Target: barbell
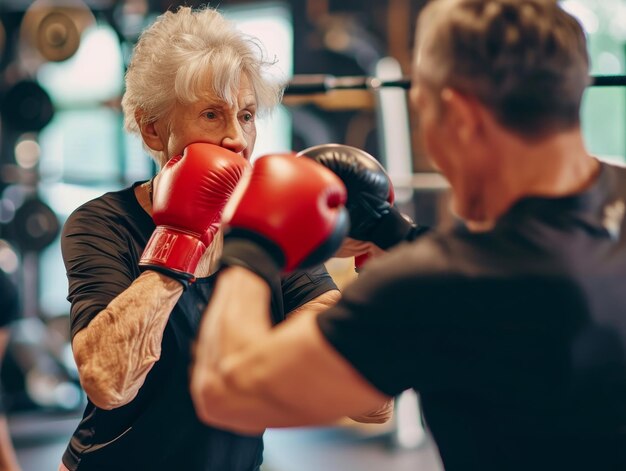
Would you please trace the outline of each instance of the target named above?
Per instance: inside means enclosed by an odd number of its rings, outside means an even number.
[[[370,90],[374,91],[385,88],[392,88],[409,89],[411,85],[411,81],[410,77],[404,77],[393,80],[384,80],[376,77],[364,76],[337,76],[325,74],[305,74],[301,75],[295,75],[289,82],[285,91],[285,95],[304,95],[321,94],[333,91],[346,90]],[[591,77],[591,82],[590,86],[597,87],[626,86],[626,75],[597,75]]]

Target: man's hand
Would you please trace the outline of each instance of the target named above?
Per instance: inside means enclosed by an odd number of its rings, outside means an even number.
[[[226,227],[222,260],[223,265],[246,267],[268,281],[282,273],[319,264],[333,255],[345,237],[349,221],[344,205],[346,194],[344,185],[332,172],[311,160],[296,158],[294,154],[277,154],[260,157],[256,160],[249,178],[237,190],[237,195],[226,210],[225,217]]]

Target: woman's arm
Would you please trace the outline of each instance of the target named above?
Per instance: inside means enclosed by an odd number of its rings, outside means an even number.
[[[78,368],[81,384],[91,401],[98,407],[104,409],[113,409],[129,403],[136,395],[153,365],[160,358],[162,337],[169,315],[182,293],[182,286],[178,281],[153,271],[145,271],[126,290],[119,295],[84,328],[75,335],[72,342],[74,357]]]
[[[81,330],[74,335],[72,345],[81,383],[91,401],[101,409],[113,409],[127,404],[134,399],[155,362],[160,359],[163,334],[169,317],[183,291],[182,284],[172,277],[147,269],[103,309]],[[110,281],[108,277],[113,277],[117,269],[116,265],[108,265],[108,275],[102,275],[102,268],[92,265],[97,262],[80,248],[76,257],[68,256],[72,261],[70,265],[82,267],[82,271],[89,273],[90,280],[105,284]],[[222,249],[221,229],[201,258],[195,271],[196,277],[204,277],[213,272]],[[149,215],[153,213],[149,194],[149,184],[135,187],[135,194],[139,203]],[[87,222],[82,221],[82,226],[72,232],[84,239],[83,234],[92,228]],[[90,248],[95,243],[83,240],[82,244]],[[89,258],[91,265],[85,268],[84,258]],[[67,253],[73,253],[72,246],[68,245]],[[87,290],[99,290],[91,284]],[[118,257],[115,253],[113,259],[117,261]]]

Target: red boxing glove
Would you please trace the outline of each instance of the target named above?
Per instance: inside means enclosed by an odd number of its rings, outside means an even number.
[[[346,235],[349,225],[349,217],[344,206],[347,197],[345,187],[339,178],[330,171],[312,160],[295,158],[295,154],[279,154],[260,157],[254,164],[249,180],[241,186],[241,199],[234,198],[227,211],[233,214],[225,215],[226,227],[222,264],[244,266],[270,281],[281,271],[285,272],[318,264],[330,257],[338,248]]]
[[[198,263],[218,229],[222,211],[243,173],[250,165],[243,157],[224,148],[206,143],[195,143],[186,147],[182,155],[171,158],[162,169],[154,187],[152,207],[152,217],[157,226],[146,246],[140,260],[139,264],[142,269],[150,269],[164,273],[178,280],[186,287],[194,278],[194,273]]]

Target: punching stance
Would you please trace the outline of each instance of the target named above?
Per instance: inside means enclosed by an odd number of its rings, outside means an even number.
[[[293,231],[293,217],[284,215],[294,207],[272,208],[285,226],[275,229],[254,221],[247,222],[248,242],[268,255],[262,259],[229,244],[212,300],[204,313],[191,382],[194,404],[203,422],[250,434],[267,427],[318,424],[340,416],[370,410],[385,399],[413,387],[421,396],[425,417],[447,470],[626,470],[626,325],[624,318],[626,271],[626,170],[600,162],[585,151],[579,120],[581,98],[589,80],[585,36],[578,22],[551,0],[432,0],[419,17],[410,99],[419,116],[419,131],[429,156],[452,185],[453,211],[461,218],[457,226],[447,230],[434,230],[371,261],[334,307],[320,314],[299,317],[272,328],[269,319],[269,286],[254,263],[281,268],[295,251],[314,254],[334,233],[311,224],[309,241],[285,240],[282,233]],[[289,192],[289,188],[267,185],[257,193]],[[244,197],[232,216],[249,211]],[[318,213],[308,219],[316,220],[328,211],[320,204]],[[268,250],[265,239],[273,240],[275,250]],[[315,194],[299,194],[300,199],[316,198]]]
[[[250,471],[260,469],[263,445],[260,428],[254,435],[242,435],[205,425],[196,416],[188,390],[192,348],[202,312],[212,292],[222,244],[220,225],[222,211],[246,168],[256,140],[256,115],[273,107],[281,97],[281,88],[265,79],[267,66],[256,43],[224,20],[216,10],[183,8],[163,15],[143,33],[135,49],[127,74],[123,104],[127,129],[139,135],[161,169],[154,179],[92,200],[74,211],[64,226],[62,247],[69,283],[72,345],[82,384],[89,398],[85,412],[62,458],[61,470],[157,470]],[[282,321],[291,311],[305,313],[331,306],[339,297],[334,283],[321,264],[281,277],[277,271],[268,281],[270,287],[267,294],[273,324]],[[259,207],[258,217],[264,218],[267,208]]]

